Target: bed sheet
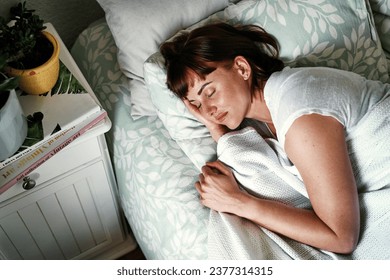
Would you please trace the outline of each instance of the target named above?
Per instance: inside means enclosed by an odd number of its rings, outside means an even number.
[[[113,124],[112,128],[106,135],[118,184],[120,199],[124,213],[141,248],[148,259],[206,259],[210,257],[208,252],[210,211],[199,204],[198,195],[194,187],[199,171],[177,143],[172,139],[159,118],[155,116],[133,120],[131,116],[130,94],[128,84],[129,80],[122,74],[116,59],[117,50],[105,20],[102,19],[92,25],[81,34],[72,49],[72,54],[103,106],[107,111]],[[359,259],[366,257],[365,253],[351,257]],[[370,216],[367,209],[362,210],[363,215]],[[388,238],[384,229],[382,238]],[[376,201],[369,205],[378,205]],[[360,251],[366,250],[363,245]],[[384,216],[388,220],[388,213]]]
[[[200,205],[194,185],[198,172],[191,162],[174,140],[172,140],[162,123],[156,116],[133,120],[130,114],[131,110],[129,98],[130,94],[128,84],[129,80],[121,73],[116,57],[117,50],[105,20],[101,19],[82,32],[71,50],[73,56],[103,106],[107,111],[112,123],[112,128],[106,135],[119,190],[121,206],[137,241],[147,259],[207,259],[207,229],[209,210]]]

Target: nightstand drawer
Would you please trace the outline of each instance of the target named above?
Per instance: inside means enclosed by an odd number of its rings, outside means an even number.
[[[0,196],[0,203],[6,200],[16,196],[22,193],[26,193],[34,191],[34,189],[38,189],[46,182],[55,178],[60,178],[60,176],[68,172],[101,156],[100,146],[96,137],[83,141],[78,141],[65,148],[39,167],[31,172],[28,176],[30,179],[34,180],[36,184],[34,188],[30,190],[22,189],[23,181],[19,182],[2,194]]]

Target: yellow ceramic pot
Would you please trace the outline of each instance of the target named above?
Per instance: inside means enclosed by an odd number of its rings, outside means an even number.
[[[40,66],[30,69],[22,69],[8,68],[8,74],[12,76],[16,76],[20,77],[19,82],[19,87],[24,91],[29,94],[42,94],[47,92],[51,90],[54,86],[58,78],[59,72],[59,59],[60,47],[58,42],[54,36],[48,32],[44,31],[43,32],[45,36],[52,44],[54,48],[53,53],[49,60]]]

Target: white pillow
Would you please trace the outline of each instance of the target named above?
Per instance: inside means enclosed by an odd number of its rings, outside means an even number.
[[[122,71],[127,77],[138,81],[130,81],[131,99],[132,108],[131,113],[134,118],[144,115],[154,115],[156,114],[143,80],[143,63],[149,56],[157,51],[160,44],[179,30],[187,27],[203,19],[211,14],[228,6],[230,0],[121,0],[97,0],[105,12],[106,20],[111,31],[116,44],[118,48],[118,61]]]
[[[319,5],[313,5],[312,1],[303,2],[292,1],[264,0],[257,1],[251,0],[243,0],[235,5],[231,5],[224,10],[216,13],[201,22],[190,27],[190,29],[213,22],[223,21],[233,24],[256,24],[262,26],[277,38],[281,46],[281,58],[289,66],[327,66],[352,71],[371,79],[380,80],[384,82],[389,80],[387,61],[377,34],[368,0],[335,0],[317,1]],[[166,73],[162,56],[158,51],[145,62],[145,80],[153,102],[160,118],[169,132],[197,167],[202,166],[205,162],[214,158],[216,154],[215,146],[210,146],[211,138],[206,128],[201,124],[188,112],[183,103],[166,87]]]

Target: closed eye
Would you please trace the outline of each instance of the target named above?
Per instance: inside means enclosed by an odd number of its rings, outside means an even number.
[[[193,100],[189,100],[189,101],[192,105],[197,107],[199,110],[201,107],[201,103],[198,101]]]
[[[210,98],[215,94],[215,90],[214,89],[211,93],[206,95],[209,99]]]
[[[197,101],[193,100],[195,101],[191,101],[191,105],[192,104],[198,108],[199,109],[201,109],[202,105],[201,102]],[[211,98],[215,93],[217,91],[213,90],[212,92],[208,94],[204,93],[207,98]]]

